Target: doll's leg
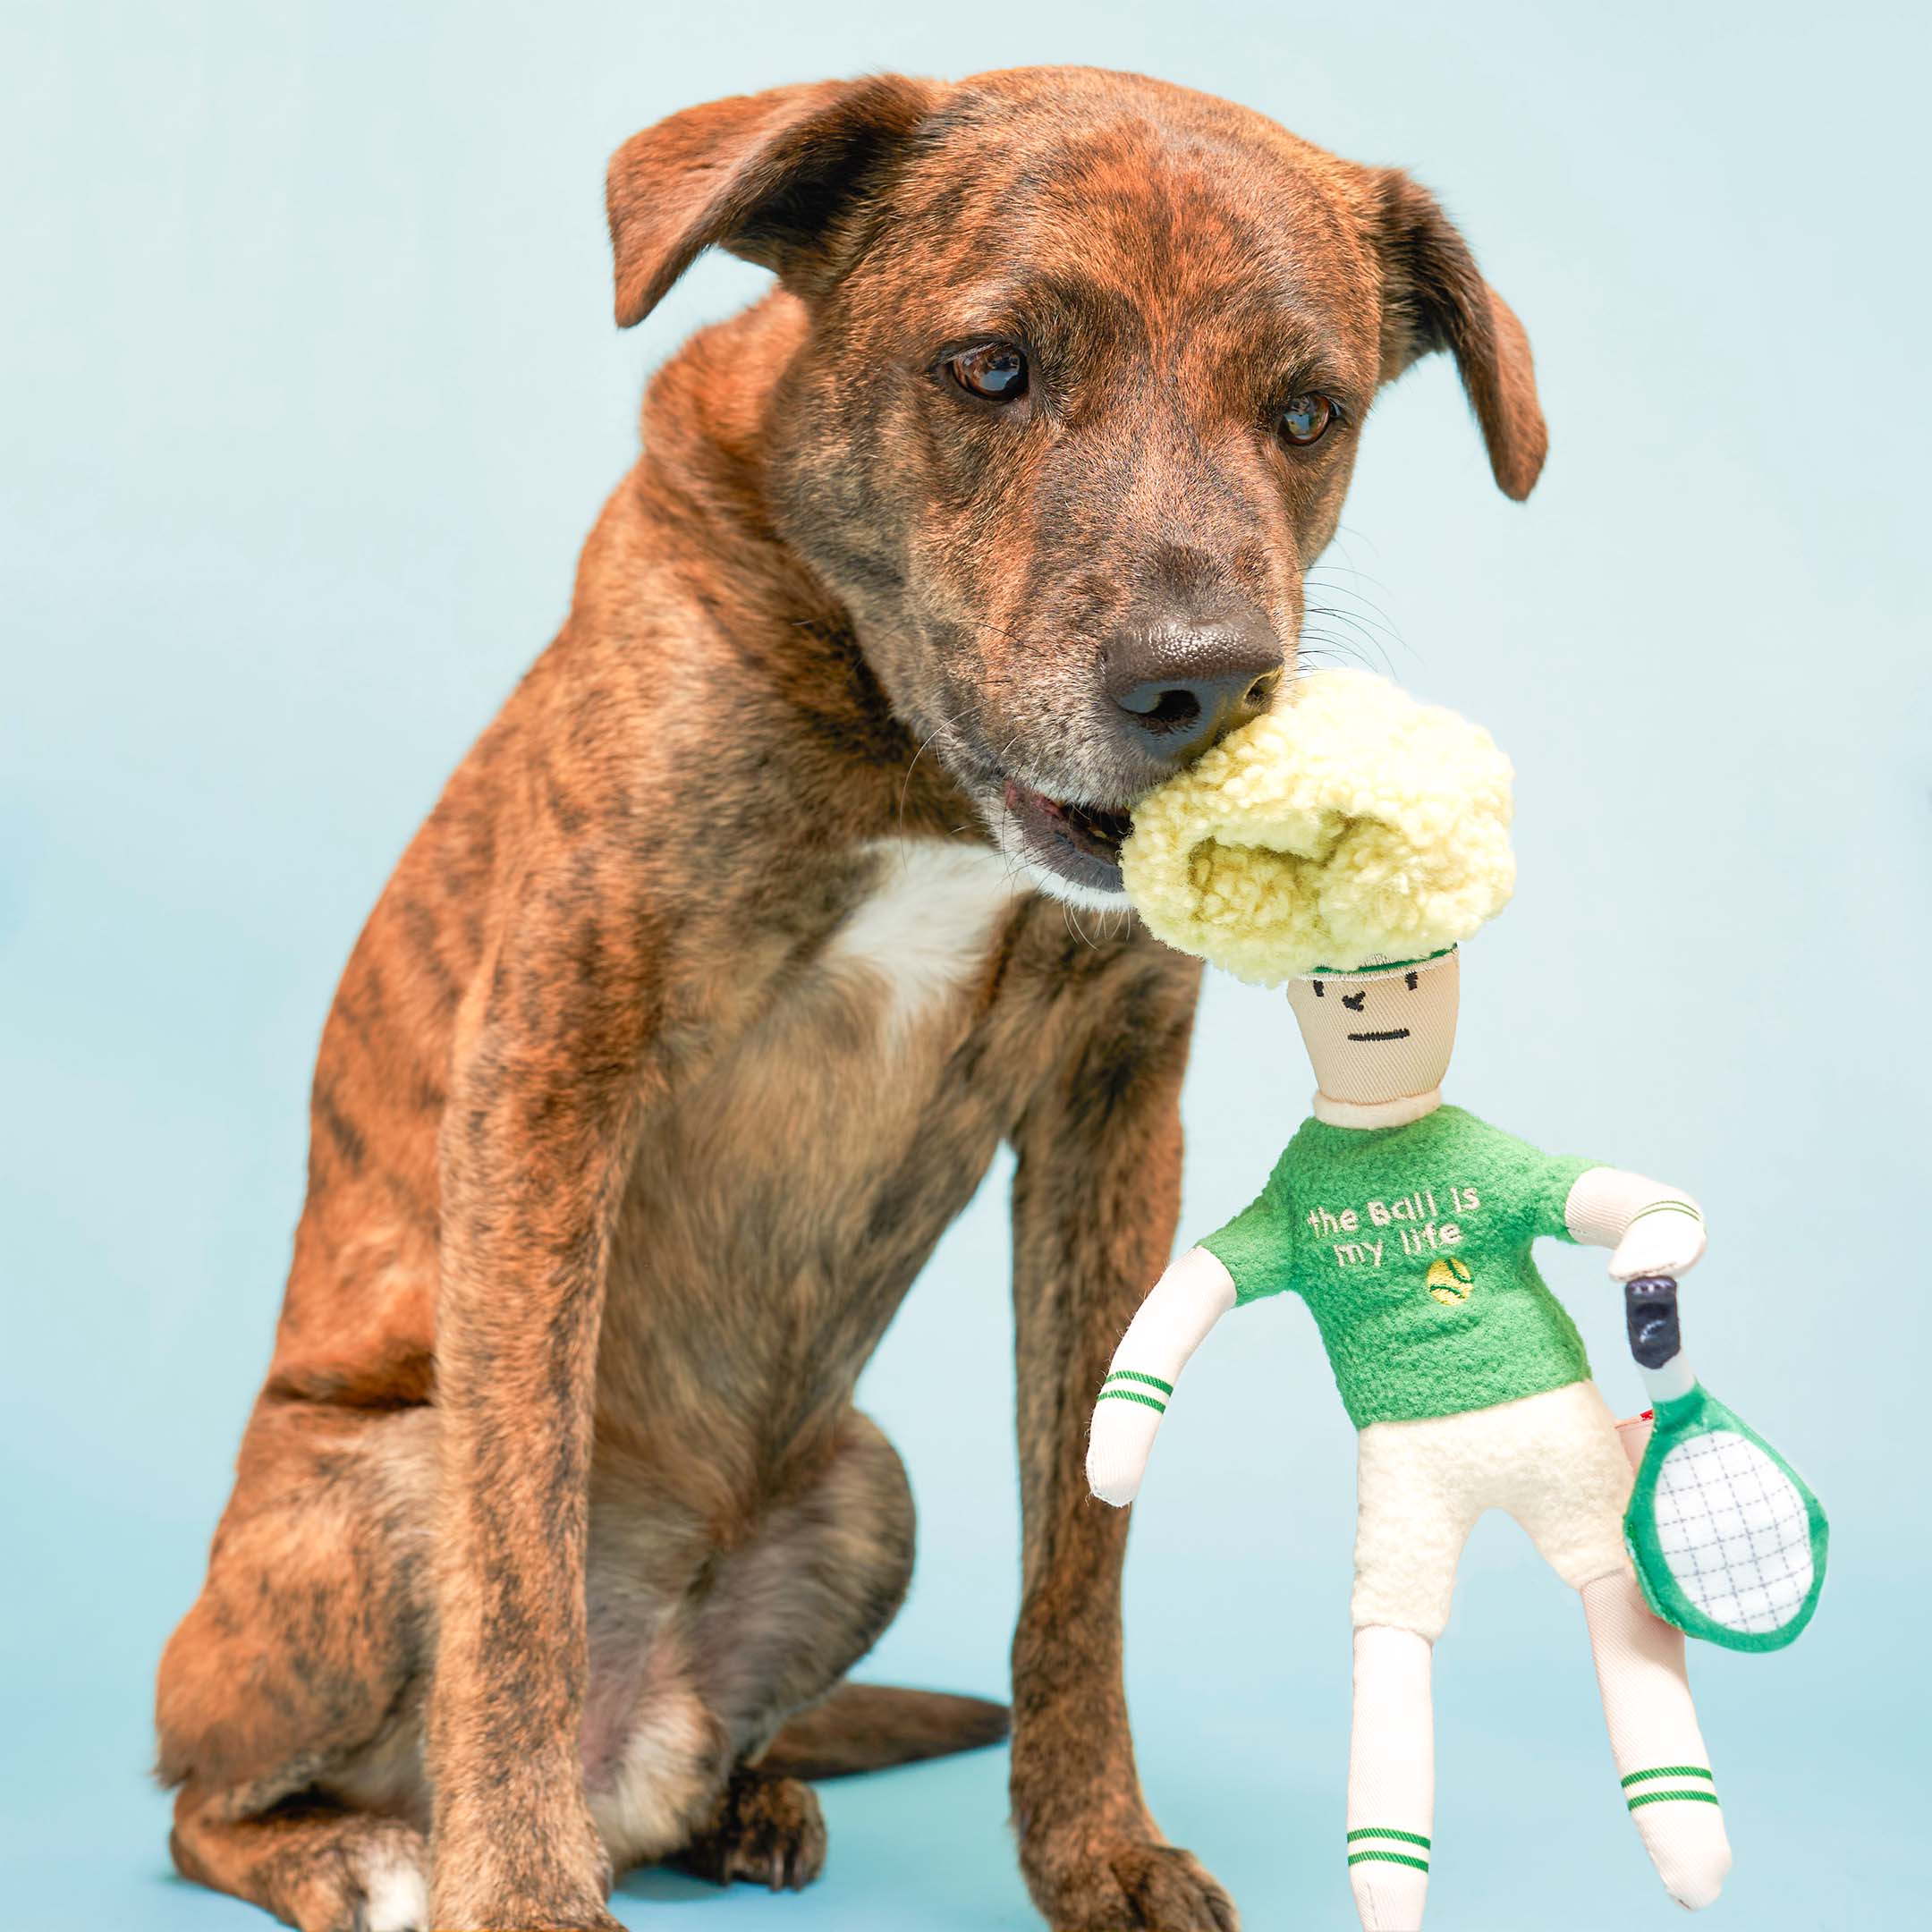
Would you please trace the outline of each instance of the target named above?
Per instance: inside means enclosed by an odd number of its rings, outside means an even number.
[[[1483,1498],[1470,1485],[1476,1460],[1465,1453],[1463,1418],[1439,1420],[1375,1424],[1363,1430],[1359,1442],[1356,1576],[1351,1607],[1354,1635],[1353,1714],[1346,1826],[1349,1879],[1364,1932],[1420,1932],[1431,1853],[1434,1775],[1431,1650],[1450,1614],[1456,1563]]]
[[[1433,1824],[1434,1758],[1430,1641],[1412,1630],[1371,1625],[1354,1631],[1353,1699],[1346,1823],[1349,1877],[1363,1932],[1420,1932],[1425,1907]]]
[[[1684,1635],[1650,1614],[1635,1579],[1626,1568],[1588,1583],[1580,1591],[1613,1753],[1626,1801],[1648,1854],[1672,1898],[1692,1911],[1716,1901],[1733,1860],[1687,1679]]]
[[[1592,1384],[1581,1383],[1508,1405],[1514,1467],[1521,1473],[1510,1505],[1554,1570],[1581,1594],[1613,1752],[1632,1820],[1666,1890],[1682,1904],[1694,1910],[1716,1900],[1732,1860],[1685,1674],[1683,1635],[1650,1614],[1630,1566],[1623,1538],[1623,1517],[1632,1474],[1614,1422]]]

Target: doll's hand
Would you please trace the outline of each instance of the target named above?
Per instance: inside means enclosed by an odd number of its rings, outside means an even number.
[[[1158,1411],[1141,1402],[1118,1399],[1102,1399],[1093,1411],[1086,1468],[1091,1493],[1117,1508],[1131,1504],[1137,1495],[1161,1418]]]
[[[1706,1232],[1700,1215],[1669,1207],[1644,1213],[1630,1223],[1609,1259],[1608,1274],[1621,1283],[1648,1275],[1680,1277],[1698,1262],[1706,1250]]]

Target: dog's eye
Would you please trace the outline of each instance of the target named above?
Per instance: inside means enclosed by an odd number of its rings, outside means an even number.
[[[1317,394],[1305,394],[1292,398],[1280,411],[1277,419],[1278,431],[1284,441],[1296,447],[1305,447],[1318,442],[1336,416],[1335,407],[1328,398]]]
[[[970,394],[991,401],[1012,402],[1026,394],[1028,385],[1028,362],[1024,352],[1010,343],[996,343],[979,347],[949,359],[946,367],[953,380]]]

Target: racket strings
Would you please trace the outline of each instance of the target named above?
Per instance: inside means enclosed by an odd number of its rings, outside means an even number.
[[[1803,1496],[1760,1448],[1733,1430],[1711,1430],[1672,1447],[1658,1470],[1655,1512],[1660,1548],[1683,1591],[1703,1614],[1728,1628],[1753,1634],[1776,1631],[1800,1611],[1809,1592],[1813,1577],[1809,1521]]]

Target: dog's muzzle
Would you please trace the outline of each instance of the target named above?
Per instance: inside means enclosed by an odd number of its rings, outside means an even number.
[[[1009,819],[1027,856],[1041,868],[1091,892],[1118,894],[1123,888],[1120,858],[1121,844],[1131,827],[1128,813],[1063,803],[1008,777],[1004,786],[1004,803]]]

